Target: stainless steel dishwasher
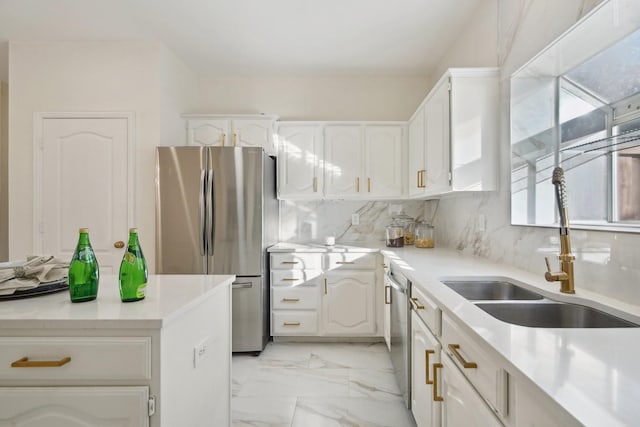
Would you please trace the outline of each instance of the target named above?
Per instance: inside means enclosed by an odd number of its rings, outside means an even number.
[[[390,305],[390,339],[391,343],[390,347],[391,359],[394,368],[396,379],[404,400],[406,406],[410,409],[411,403],[411,398],[410,394],[411,386],[411,375],[410,371],[411,367],[410,359],[411,355],[410,326],[411,328],[409,299],[410,281],[392,266],[386,280],[389,286],[391,286]]]

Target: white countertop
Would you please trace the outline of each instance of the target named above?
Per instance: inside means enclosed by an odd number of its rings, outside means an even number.
[[[401,249],[381,248],[412,282],[424,290],[442,307],[444,312],[466,325],[467,331],[480,337],[498,352],[508,370],[514,370],[535,384],[582,424],[595,426],[636,425],[640,422],[640,370],[637,365],[640,358],[640,328],[609,328],[561,329],[524,327],[503,322],[493,317],[441,283],[439,279],[473,276],[503,277],[513,279],[551,299],[585,304],[619,316],[636,323],[640,323],[640,309],[636,306],[631,306],[581,290],[577,282],[575,295],[559,294],[559,282],[549,283],[544,280],[542,271],[537,275],[479,258],[462,255],[456,251],[441,249],[418,249],[410,247]]]
[[[319,243],[292,243],[282,242],[271,246],[268,250],[268,252],[284,252],[311,253],[338,252],[342,253],[347,252],[356,252],[360,253],[365,252],[380,252],[380,245],[374,245],[344,244],[326,245]]]
[[[181,314],[196,306],[225,286],[230,286],[234,279],[233,275],[149,275],[145,299],[136,302],[122,303],[120,299],[117,275],[102,275],[100,279],[97,300],[79,303],[71,303],[68,290],[26,299],[0,301],[0,329],[11,328],[38,328],[101,329],[122,328],[126,329],[137,328],[162,328]]]

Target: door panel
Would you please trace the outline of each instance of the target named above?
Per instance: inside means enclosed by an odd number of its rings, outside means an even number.
[[[201,222],[201,178],[206,167],[205,149],[201,147],[158,147],[156,157],[157,166],[156,187],[156,269],[159,274],[206,274],[206,260],[202,246],[204,235]]]
[[[192,119],[188,121],[188,145],[213,146],[222,146],[231,144],[229,133],[230,124],[229,120],[221,119]]]
[[[128,143],[128,118],[43,118],[42,123],[42,164],[40,192],[41,246],[43,254],[51,254],[62,260],[70,260],[77,242],[79,227],[89,227],[90,239],[102,273],[117,273],[123,250],[114,248],[115,241],[127,241],[129,208],[128,203],[129,182],[127,161]]]
[[[336,196],[340,197],[359,194],[366,187],[366,183],[362,182],[360,175],[362,171],[362,139],[360,126],[325,126],[325,159],[324,166],[325,180],[325,196]]]
[[[264,295],[264,284],[261,277],[239,277],[232,283],[232,352],[261,351],[266,333],[266,326],[269,322],[264,322],[265,311],[267,306],[263,305]]]

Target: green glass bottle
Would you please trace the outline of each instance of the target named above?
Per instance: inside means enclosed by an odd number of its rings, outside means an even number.
[[[82,302],[95,300],[98,292],[99,278],[99,266],[90,242],[87,228],[80,228],[78,242],[69,266],[68,279],[71,302]]]
[[[120,266],[119,275],[119,284],[121,299],[124,302],[129,302],[138,301],[144,299],[148,276],[146,262],[138,238],[138,232],[136,228],[131,228],[127,248]]]

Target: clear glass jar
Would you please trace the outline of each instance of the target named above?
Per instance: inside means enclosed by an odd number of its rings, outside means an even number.
[[[415,248],[434,248],[434,227],[427,223],[420,222],[416,224],[415,231]]]
[[[398,248],[404,246],[404,228],[400,221],[394,219],[391,224],[387,226],[385,231],[386,235],[386,247],[392,247]]]
[[[403,227],[404,245],[413,245],[415,236],[415,219],[405,214],[404,211],[400,211],[398,214],[393,216],[393,219],[399,223]]]

